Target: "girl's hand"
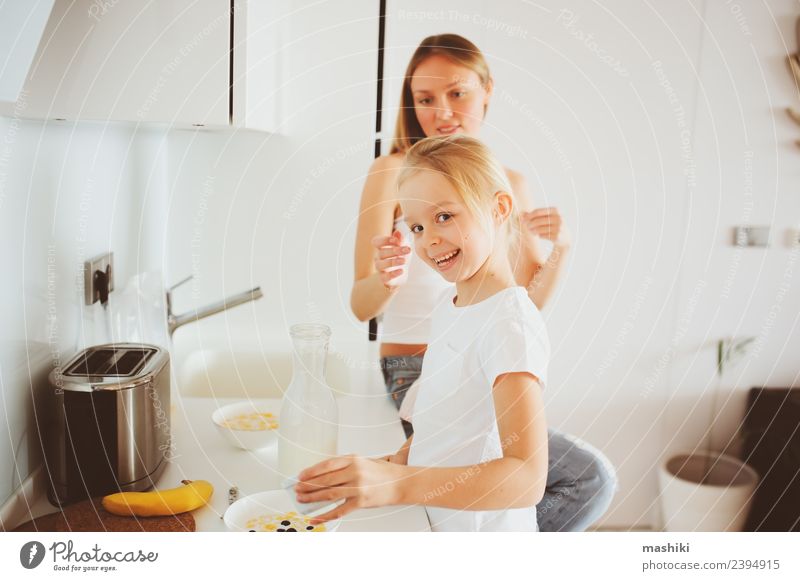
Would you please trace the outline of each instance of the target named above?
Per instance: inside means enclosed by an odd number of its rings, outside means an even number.
[[[378,507],[399,503],[399,487],[402,477],[402,466],[382,460],[349,455],[326,460],[302,471],[298,476],[299,483],[295,487],[298,502],[310,502],[346,499],[344,503],[332,510],[311,519],[314,524],[340,518],[358,508]]]
[[[554,246],[562,249],[570,247],[571,241],[571,236],[563,221],[558,209],[554,207],[548,207],[546,208],[539,208],[532,211],[523,213],[522,218],[523,227],[540,237],[548,240],[552,242]]]
[[[407,272],[407,264],[411,248],[402,244],[403,240],[402,235],[399,231],[395,230],[391,236],[376,236],[370,242],[376,250],[374,264],[383,285],[389,289],[403,283],[406,278],[401,276]]]

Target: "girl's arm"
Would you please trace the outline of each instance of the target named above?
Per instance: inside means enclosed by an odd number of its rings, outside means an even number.
[[[535,506],[543,497],[547,475],[547,432],[540,386],[532,375],[525,373],[512,373],[499,376],[492,391],[504,457],[481,464],[456,467],[427,467],[402,465],[353,456],[340,457],[322,462],[302,472],[296,490],[300,502],[347,499],[341,506],[317,518],[322,521],[339,518],[355,509],[396,504],[421,504],[448,508],[474,510],[493,510]]]
[[[393,192],[402,158],[398,156],[384,156],[375,160],[371,167],[362,193],[355,246],[355,279],[351,294],[351,308],[355,316],[362,321],[369,320],[382,312],[392,297],[394,290],[387,288],[385,274],[378,271],[375,264],[376,258],[381,258],[380,252],[373,244],[376,239],[386,239],[392,235],[394,224],[394,214],[397,203]],[[384,252],[391,261],[391,252]],[[392,244],[387,239],[386,244]]]
[[[548,438],[541,389],[536,378],[527,373],[509,373],[498,377],[492,390],[503,454],[502,458],[467,467],[447,468],[409,467],[409,478],[401,488],[402,497],[399,504],[423,504],[448,508],[476,510],[494,510],[535,506],[544,496],[548,466]]]
[[[518,283],[526,288],[529,296],[536,306],[541,310],[555,290],[560,279],[570,246],[570,238],[557,208],[552,207],[535,209],[528,193],[526,181],[522,175],[511,170],[506,170],[522,217],[521,250],[516,258],[514,266],[515,277]],[[545,262],[538,238],[550,240],[553,244],[553,250]]]

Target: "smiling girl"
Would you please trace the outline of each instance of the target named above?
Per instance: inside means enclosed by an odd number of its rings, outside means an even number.
[[[543,322],[525,289],[516,284],[508,250],[519,241],[520,220],[505,171],[484,145],[472,137],[458,136],[424,139],[410,149],[398,179],[399,197],[405,222],[412,234],[415,251],[421,262],[451,284],[432,316],[431,335],[411,410],[414,433],[394,456],[379,460],[350,456],[329,459],[301,472],[296,490],[298,502],[346,499],[342,505],[318,518],[322,521],[339,518],[357,508],[399,504],[426,504],[433,531],[537,531],[536,506],[544,494],[547,475],[547,433],[541,391],[545,381],[550,349]]]
[[[355,277],[350,303],[355,316],[362,321],[381,316],[380,337],[380,361],[388,394],[398,409],[409,392],[413,396],[431,334],[431,314],[450,282],[417,259],[410,246],[411,238],[398,198],[397,182],[407,150],[426,137],[460,134],[478,137],[493,98],[494,84],[486,59],[479,49],[467,39],[453,33],[426,37],[415,51],[408,64],[402,86],[397,124],[390,154],[377,158],[371,166],[361,197],[355,249]],[[549,429],[548,478],[544,497],[538,508],[538,523],[542,531],[583,531],[605,512],[613,497],[616,480],[613,468],[601,452],[573,436]],[[504,171],[513,199],[513,207],[520,217],[519,244],[512,244],[509,257],[516,283],[526,289],[532,304],[542,310],[556,289],[571,245],[557,208],[536,208],[521,174],[505,167]],[[540,251],[541,239],[552,243],[553,251],[547,256]],[[403,421],[407,437],[413,432],[413,424]]]

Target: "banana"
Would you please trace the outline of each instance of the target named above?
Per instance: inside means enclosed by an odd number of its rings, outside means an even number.
[[[167,490],[144,492],[122,492],[105,496],[102,500],[103,507],[110,513],[121,516],[140,516],[144,517],[173,515],[193,510],[205,505],[213,494],[213,487],[209,482],[202,480],[192,481],[183,479],[182,486]]]

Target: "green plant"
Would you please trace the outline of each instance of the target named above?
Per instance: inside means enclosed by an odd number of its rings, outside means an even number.
[[[726,365],[730,364],[734,364],[740,360],[747,352],[749,345],[755,341],[756,337],[749,337],[738,339],[732,337],[718,340],[717,359],[717,375],[722,377]]]
[[[711,460],[711,456],[713,452],[713,426],[716,419],[718,394],[721,390],[722,377],[727,366],[736,364],[746,354],[751,343],[755,341],[756,337],[747,337],[738,339],[733,337],[727,337],[719,340],[717,344],[717,381],[713,394],[710,417],[705,446],[706,450],[706,462],[705,471],[701,481],[705,485],[712,469]]]

